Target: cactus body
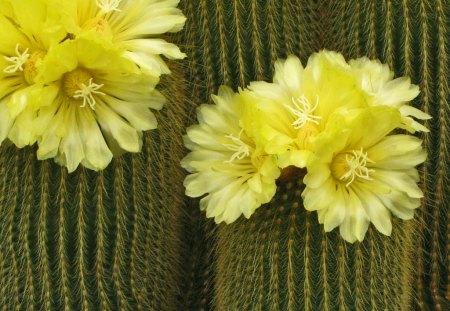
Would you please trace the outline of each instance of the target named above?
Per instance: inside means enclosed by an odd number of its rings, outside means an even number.
[[[170,100],[158,116],[159,126],[157,130],[145,133],[143,153],[119,157],[103,172],[95,172],[82,168],[71,174],[51,161],[42,162],[36,159],[34,148],[18,149],[13,146],[0,148],[0,247],[0,310],[176,310],[182,307],[178,287],[184,278],[183,257],[185,245],[182,231],[184,224],[182,179],[184,173],[178,164],[183,152],[181,141],[172,137],[181,137],[185,127],[181,120],[186,114],[184,100],[183,68],[172,65],[174,75],[163,82],[162,91]]]
[[[324,48],[341,52],[347,59],[362,56],[379,59],[390,66],[397,76],[409,75],[414,83],[420,86],[421,93],[413,104],[432,115],[433,119],[426,122],[431,132],[422,136],[429,155],[427,162],[420,168],[425,198],[413,222],[395,221],[392,238],[381,237],[372,227],[364,243],[352,245],[342,242],[336,233],[324,234],[315,215],[306,213],[301,207],[300,199],[283,201],[284,194],[291,198],[291,190],[281,189],[275,202],[261,209],[249,221],[241,220],[236,224],[215,228],[211,221],[197,221],[193,226],[203,226],[194,240],[201,244],[206,239],[215,241],[214,252],[217,260],[212,264],[214,273],[202,277],[199,273],[191,280],[198,292],[199,301],[212,301],[206,306],[220,310],[296,310],[349,309],[426,310],[430,309],[445,310],[448,306],[449,293],[448,226],[449,208],[448,204],[449,164],[448,150],[449,88],[448,41],[450,5],[447,1],[406,0],[398,1],[336,1],[292,0],[276,1],[229,0],[223,1],[196,0],[184,2],[184,9],[189,19],[186,27],[191,81],[197,81],[189,96],[198,104],[209,101],[209,95],[217,93],[218,85],[225,84],[234,88],[245,87],[251,80],[272,80],[274,60],[293,54],[299,56],[304,64],[310,54]],[[211,291],[209,277],[216,281],[215,290]],[[209,245],[202,256],[211,257]],[[410,255],[413,249],[411,257],[403,257],[402,251]],[[292,207],[295,202],[299,208]]]
[[[338,230],[326,234],[317,222],[317,216],[303,209],[300,194],[303,186],[299,183],[292,182],[279,186],[277,195],[271,203],[261,207],[250,220],[242,219],[231,225],[221,225],[218,231],[217,252],[217,276],[216,301],[218,310],[410,310],[412,301],[413,255],[416,224],[412,221],[406,222],[394,221],[395,230],[388,239],[371,227],[363,242],[352,244],[345,242],[340,236]]]
[[[36,161],[35,150],[1,146],[0,154],[0,310],[334,310],[338,309],[385,310],[446,310],[450,299],[449,272],[449,156],[449,78],[448,43],[450,5],[448,0],[325,1],[307,0],[190,0],[179,3],[188,19],[185,29],[174,41],[190,56],[181,68],[173,66],[173,74],[163,83],[164,93],[170,100],[158,116],[159,128],[145,135],[143,153],[118,158],[101,174],[82,169],[70,174],[53,163]],[[186,126],[195,122],[195,105],[207,102],[222,83],[234,88],[246,86],[252,80],[272,80],[274,60],[295,53],[305,62],[310,54],[324,48],[341,52],[348,58],[365,55],[386,62],[399,75],[409,75],[414,83],[420,86],[421,94],[414,104],[434,117],[427,124],[431,131],[423,137],[430,159],[421,167],[422,185],[426,196],[414,222],[395,221],[392,237],[386,238],[371,229],[363,243],[351,245],[342,241],[335,231],[325,235],[314,214],[303,211],[298,191],[302,187],[295,182],[281,186],[274,202],[263,207],[248,221],[242,220],[230,226],[216,226],[197,210],[197,201],[189,202],[190,213],[185,213],[182,181],[184,174],[177,164],[184,154],[181,137]]]

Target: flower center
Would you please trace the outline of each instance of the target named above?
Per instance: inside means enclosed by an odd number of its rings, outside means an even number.
[[[35,50],[37,51],[32,52],[23,67],[24,77],[26,81],[30,85],[34,83],[34,79],[36,76],[38,72],[38,67],[41,65],[42,61],[46,54],[44,51],[40,50]]]
[[[224,136],[227,138],[231,140],[233,142],[230,144],[223,144],[226,148],[232,151],[236,152],[231,156],[230,160],[225,161],[225,163],[232,163],[235,159],[241,160],[245,158],[246,157],[250,156],[250,148],[246,143],[241,140],[241,136],[243,132],[243,128],[239,133],[238,137],[234,137],[232,134]]]
[[[20,44],[16,44],[15,51],[17,56],[12,56],[10,57],[4,56],[5,59],[12,64],[4,68],[3,72],[8,74],[12,74],[17,72],[18,71],[22,71],[24,70],[23,66],[27,61],[30,56],[28,52],[28,47],[22,54],[19,49],[20,48]]]
[[[311,145],[309,139],[312,137],[314,137],[319,134],[319,131],[314,123],[307,123],[301,128],[299,130],[297,134],[297,140],[296,142],[300,150],[301,149],[305,149],[309,150]]]
[[[296,118],[296,120],[291,124],[295,129],[299,129],[305,126],[308,122],[313,123],[317,125],[322,117],[314,115],[314,111],[317,109],[319,102],[319,96],[316,96],[316,101],[313,107],[308,99],[303,95],[299,98],[291,98],[293,106],[291,105],[283,105],[287,107]]]
[[[84,25],[83,28],[89,30],[89,29],[93,30],[99,34],[104,35],[102,36],[107,36],[112,34],[112,31],[108,21],[98,16],[88,20]]]
[[[104,13],[106,14],[112,11],[120,11],[122,10],[118,9],[119,4],[120,6],[121,0],[96,0],[96,4],[99,9]]]
[[[331,165],[331,173],[334,178],[339,181],[346,183],[346,187],[349,187],[352,182],[357,178],[368,180],[372,180],[369,174],[375,171],[375,170],[367,168],[367,163],[375,163],[367,157],[367,152],[363,152],[362,148],[359,150],[353,150],[350,152],[341,153],[334,157],[333,161]]]
[[[63,77],[63,85],[62,87],[66,95],[77,100],[83,99],[83,103],[79,106],[84,108],[88,104],[91,109],[95,111],[96,102],[94,96],[95,94],[100,95],[105,95],[105,93],[98,91],[105,85],[101,84],[97,84],[93,82],[93,78],[90,73],[86,69],[78,68],[73,71],[66,73]]]

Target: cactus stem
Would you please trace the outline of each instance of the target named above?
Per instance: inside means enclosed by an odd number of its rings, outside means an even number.
[[[296,220],[295,213],[289,216],[288,239],[287,245],[288,251],[287,281],[288,293],[288,310],[291,311],[295,310],[295,280],[294,275],[295,277],[294,260],[294,252],[295,222],[295,218]]]
[[[67,191],[66,186],[67,172],[65,168],[60,168],[60,173],[59,184],[57,204],[59,208],[59,218],[58,223],[59,227],[58,232],[58,267],[61,277],[61,282],[60,284],[62,300],[62,304],[63,310],[67,311],[72,309],[71,303],[69,271],[70,263],[69,259],[68,259],[66,243],[67,237],[67,227],[66,223],[67,221],[66,217]]]
[[[88,277],[90,273],[87,262],[88,258],[87,249],[86,232],[88,224],[86,222],[86,212],[85,200],[88,189],[86,171],[84,168],[80,168],[78,177],[77,190],[77,239],[78,237],[77,246],[77,262],[76,267],[79,278],[79,292],[81,300],[80,302],[82,310],[90,310],[92,305],[88,283]]]
[[[207,80],[209,87],[209,91],[214,94],[217,90],[218,85],[217,84],[216,71],[214,67],[213,61],[213,57],[211,49],[213,45],[211,30],[211,24],[209,18],[210,14],[208,10],[207,0],[200,0],[200,16],[201,26],[203,37],[203,56],[205,61],[205,65],[207,76]]]
[[[393,33],[394,27],[393,23],[392,0],[387,0],[385,4],[386,6],[385,30],[384,37],[385,42],[384,43],[385,49],[384,53],[384,57],[386,61],[390,68],[393,68],[394,59],[393,58],[394,51],[393,46],[393,37],[394,37]]]
[[[341,240],[339,243],[338,249],[339,253],[338,264],[338,268],[339,298],[339,310],[347,310],[346,301],[345,299],[346,295],[346,289],[345,284],[347,284],[347,280],[346,277],[347,273],[346,266],[346,257],[347,259],[346,251],[345,242]]]
[[[442,0],[436,0],[436,10],[438,31],[438,69],[437,67],[438,83],[437,92],[439,99],[438,119],[436,120],[439,126],[437,161],[436,186],[436,199],[434,203],[433,214],[431,255],[431,264],[432,270],[431,287],[433,298],[437,310],[441,310],[444,300],[439,290],[441,281],[440,269],[440,263],[443,257],[439,239],[441,235],[440,221],[444,220],[447,215],[441,212],[441,208],[436,208],[445,205],[447,195],[449,180],[449,174],[448,170],[449,166],[449,127],[448,122],[450,109],[448,100],[449,86],[449,65],[447,59],[448,51],[446,25],[448,25],[448,21]]]
[[[53,303],[53,299],[51,279],[50,273],[51,269],[50,264],[48,244],[48,233],[47,229],[49,226],[48,219],[48,214],[49,208],[48,204],[49,200],[49,182],[50,184],[48,162],[43,162],[41,166],[41,170],[40,174],[41,178],[40,183],[41,187],[41,191],[39,211],[38,244],[39,250],[39,254],[38,258],[40,259],[39,266],[39,272],[42,278],[44,295],[44,303],[46,310],[50,310]]]
[[[97,227],[97,243],[96,250],[95,267],[98,285],[98,293],[100,304],[100,310],[109,310],[112,308],[108,293],[109,290],[108,285],[108,281],[110,277],[105,268],[105,261],[108,256],[107,253],[107,248],[106,244],[108,239],[106,229],[109,223],[108,214],[105,209],[104,202],[104,197],[106,193],[105,186],[104,173],[100,172],[97,177],[96,188],[96,201],[97,221],[96,219]]]
[[[126,242],[125,239],[127,234],[126,230],[127,226],[125,211],[127,205],[123,186],[124,174],[123,159],[119,158],[115,160],[114,177],[114,201],[116,216],[116,234],[114,250],[113,269],[113,276],[114,286],[117,293],[117,304],[119,310],[129,310],[129,302],[125,293],[126,284],[125,283],[125,277],[122,270],[126,268],[125,253]]]
[[[30,230],[33,205],[33,176],[34,172],[33,167],[33,154],[31,151],[26,157],[25,168],[23,172],[24,174],[22,178],[25,180],[25,187],[23,197],[23,201],[21,204],[21,213],[20,229],[21,229],[19,238],[25,242],[25,258],[26,266],[25,270],[26,274],[25,281],[25,292],[27,296],[25,303],[27,310],[33,311],[35,308],[37,296],[35,285],[35,281],[33,265],[32,245],[34,245],[31,240],[31,234]]]
[[[310,220],[311,216],[308,210],[305,217],[305,239],[304,262],[304,269],[305,279],[304,284],[305,306],[305,310],[311,310],[312,305],[311,302],[311,276],[312,278],[311,271],[310,263],[311,248],[310,244],[311,238],[311,224]]]
[[[218,24],[220,50],[219,52],[220,64],[223,81],[225,85],[231,85],[231,76],[230,78],[231,70],[228,60],[227,61],[227,56],[230,52],[229,47],[230,45],[226,37],[227,30],[226,32],[225,17],[226,19],[224,5],[223,1],[215,1],[216,11],[216,16]]]
[[[330,291],[329,278],[330,276],[328,272],[328,256],[329,258],[328,249],[328,239],[326,231],[322,231],[322,236],[321,249],[322,247],[321,256],[321,268],[322,272],[323,292],[323,310],[327,311],[332,309],[330,299]]]
[[[257,1],[251,1],[251,10],[252,32],[252,40],[251,40],[254,53],[255,53],[255,60],[256,80],[263,80],[266,75],[266,70],[267,66],[263,62],[264,46],[262,43],[262,31],[260,14],[261,10],[261,2]]]

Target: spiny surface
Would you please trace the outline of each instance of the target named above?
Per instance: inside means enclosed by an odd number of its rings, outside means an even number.
[[[165,109],[158,113],[159,129],[145,133],[143,153],[123,156],[114,160],[106,170],[98,173],[82,168],[71,174],[49,161],[44,162],[36,160],[34,148],[17,149],[11,146],[0,148],[0,262],[0,309],[13,310],[177,310],[183,307],[178,285],[185,279],[183,265],[185,252],[184,237],[182,231],[185,221],[182,180],[184,173],[178,164],[184,152],[181,139],[188,107],[185,103],[184,67],[172,63],[173,76],[164,78],[160,91],[169,98]]]

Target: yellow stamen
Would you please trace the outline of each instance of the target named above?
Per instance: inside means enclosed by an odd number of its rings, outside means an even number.
[[[235,159],[241,160],[250,155],[250,149],[248,145],[240,139],[243,132],[243,128],[239,133],[238,137],[234,137],[232,134],[224,136],[227,138],[231,140],[233,144],[223,144],[225,147],[232,151],[237,151],[231,156],[230,160],[225,161],[225,163],[232,163]]]
[[[96,102],[94,96],[93,98],[93,94],[102,95],[107,95],[104,93],[99,91],[97,91],[105,85],[101,84],[97,84],[92,82],[92,77],[89,81],[88,85],[87,85],[83,83],[82,82],[80,90],[76,91],[74,96],[73,97],[77,99],[81,98],[83,99],[83,103],[80,107],[85,108],[87,103],[93,111],[95,108]]]
[[[118,9],[119,4],[120,6],[121,0],[96,0],[96,5],[100,8],[102,12],[106,14],[112,11],[120,11],[122,10]]]
[[[15,51],[17,56],[8,57],[4,56],[4,57],[7,61],[12,63],[12,65],[6,67],[3,71],[5,73],[10,74],[14,73],[18,71],[23,71],[23,67],[26,62],[30,56],[30,54],[28,54],[28,48],[22,53],[20,53],[19,48],[19,44],[17,44],[15,48]]]
[[[370,173],[375,172],[375,170],[367,168],[367,163],[375,163],[367,157],[367,152],[363,152],[362,148],[359,150],[352,150],[351,153],[342,153],[335,156],[331,165],[331,172],[334,178],[338,180],[346,183],[346,187],[349,187],[355,180],[357,178],[363,179],[368,181],[373,180],[370,176]]]
[[[297,119],[291,124],[295,129],[299,129],[306,125],[309,122],[316,124],[319,124],[319,120],[323,117],[319,116],[315,116],[313,112],[317,109],[319,102],[319,98],[320,97],[316,96],[316,101],[314,106],[312,106],[307,98],[303,94],[300,98],[296,98],[292,97],[291,99],[294,106],[289,105],[285,105]]]

